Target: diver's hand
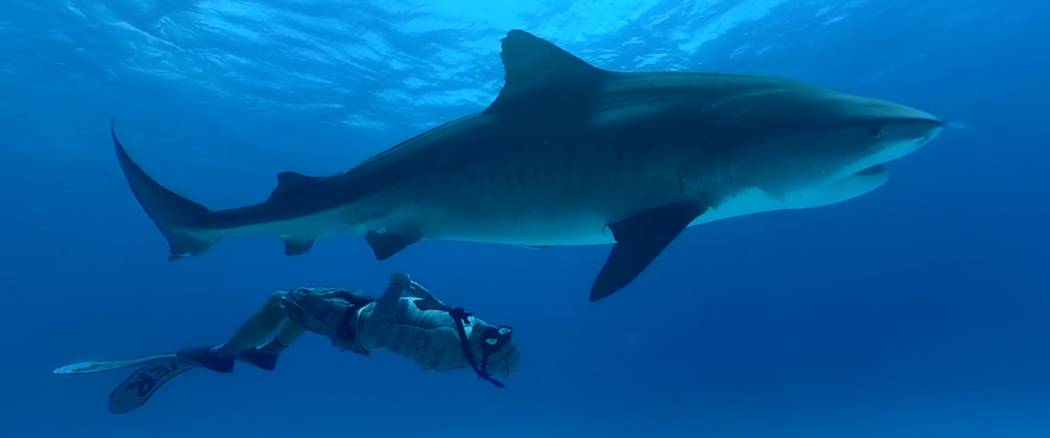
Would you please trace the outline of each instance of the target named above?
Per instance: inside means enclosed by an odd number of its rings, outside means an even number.
[[[426,292],[428,290],[419,283],[411,279],[410,275],[406,273],[396,273],[391,276],[391,283],[399,286],[405,289],[416,291],[422,291]]]
[[[422,285],[419,283],[415,281],[411,281],[410,287],[412,291],[422,294],[424,294],[429,295],[429,291]]]
[[[408,273],[395,273],[391,275],[390,283],[398,286],[406,290],[412,289],[414,283]]]

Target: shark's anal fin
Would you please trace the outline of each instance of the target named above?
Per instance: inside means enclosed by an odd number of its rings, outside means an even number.
[[[369,244],[378,260],[384,260],[392,256],[406,247],[420,240],[421,236],[417,233],[399,233],[389,232],[379,233],[374,231],[370,231],[365,235],[366,240]]]
[[[310,250],[317,239],[310,238],[298,239],[293,238],[283,239],[285,250],[285,254],[291,256],[300,255],[305,253]]]
[[[613,233],[616,243],[593,285],[589,301],[598,301],[614,293],[635,279],[693,220],[707,210],[707,206],[701,203],[683,202],[658,207],[641,213],[635,216],[609,225]]]
[[[277,177],[278,183],[276,187],[271,194],[269,198],[271,200],[285,197],[295,192],[304,187],[312,184],[325,178],[319,177],[315,177],[304,175],[296,172],[287,171],[278,173]]]

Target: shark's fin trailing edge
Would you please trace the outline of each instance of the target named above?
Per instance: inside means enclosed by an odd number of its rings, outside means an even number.
[[[285,250],[285,254],[291,256],[300,255],[305,253],[311,249],[317,239],[311,238],[307,238],[303,239],[284,239]]]
[[[365,237],[373,251],[375,256],[379,260],[384,260],[392,256],[406,247],[422,239],[417,233],[408,233],[410,234],[388,232],[380,233],[373,231],[369,231]]]
[[[492,112],[513,110],[516,105],[532,105],[546,103],[561,105],[573,102],[584,102],[578,96],[593,89],[608,72],[595,67],[551,43],[522,30],[511,30],[502,41],[501,56],[505,71],[505,83],[499,95],[486,112]]]
[[[175,193],[156,182],[135,163],[130,157],[116,135],[114,125],[110,124],[111,135],[119,163],[134,195],[141,205],[169,242],[170,250],[169,260],[202,253],[208,249],[215,243],[214,239],[202,237],[192,231],[193,227],[208,220],[212,214],[208,209]]]
[[[296,172],[286,171],[277,174],[278,184],[271,194],[269,198],[271,200],[285,197],[324,178],[304,175]]]
[[[643,212],[633,217],[609,225],[617,242],[614,246],[592,287],[590,301],[598,301],[614,293],[631,282],[697,217],[707,210],[707,206],[697,203],[674,203]]]

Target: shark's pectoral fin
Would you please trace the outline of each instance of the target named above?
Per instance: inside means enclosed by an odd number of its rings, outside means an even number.
[[[418,233],[403,233],[389,232],[379,233],[374,231],[370,231],[365,236],[366,240],[369,244],[378,260],[384,260],[392,256],[408,246],[422,239]]]
[[[608,225],[617,241],[593,285],[590,297],[591,302],[600,300],[614,293],[629,283],[641,273],[664,249],[677,236],[696,218],[707,210],[707,206],[700,203],[685,202],[670,204],[643,212],[633,217]]]
[[[324,179],[323,177],[315,177],[304,175],[296,172],[287,171],[278,173],[277,177],[278,183],[276,187],[271,194],[269,200],[278,199],[284,197],[318,181]]]
[[[285,254],[291,256],[300,255],[305,253],[310,250],[316,241],[314,238],[296,239],[290,238],[288,239],[284,239],[285,250]]]

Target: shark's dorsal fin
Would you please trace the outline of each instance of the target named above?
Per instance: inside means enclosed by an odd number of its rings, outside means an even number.
[[[316,182],[324,178],[304,175],[296,172],[287,171],[278,173],[277,178],[278,182],[277,186],[270,195],[269,200],[280,198],[292,193],[305,186]]]
[[[505,71],[505,83],[499,95],[486,112],[502,111],[517,105],[531,105],[549,103],[562,105],[565,97],[590,89],[608,72],[595,67],[551,43],[522,30],[511,30],[502,41],[501,56]]]

